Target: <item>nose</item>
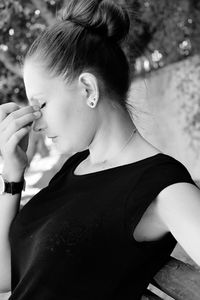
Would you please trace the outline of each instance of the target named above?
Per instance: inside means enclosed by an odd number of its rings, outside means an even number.
[[[42,122],[42,117],[40,117],[40,118],[34,121],[33,124],[33,128],[32,126],[33,131],[38,132],[40,132],[46,128],[46,127],[43,121]]]

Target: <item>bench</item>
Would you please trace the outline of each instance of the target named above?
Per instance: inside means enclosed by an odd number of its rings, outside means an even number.
[[[166,294],[176,300],[200,300],[200,270],[189,264],[179,260],[171,256],[167,264],[161,269],[159,271],[154,277],[150,283],[150,284]],[[159,296],[152,292],[152,289],[148,287],[141,300],[159,300],[166,299]]]

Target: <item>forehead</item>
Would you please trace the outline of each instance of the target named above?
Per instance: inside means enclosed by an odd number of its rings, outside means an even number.
[[[31,61],[28,61],[24,63],[23,74],[24,83],[28,100],[29,100],[30,104],[34,104],[37,103],[37,99],[43,99],[47,101],[52,98],[58,98],[58,95],[62,97],[69,95],[77,91],[78,85],[78,80],[74,80],[73,83],[68,83],[60,76],[54,77],[43,67],[38,64],[40,63],[35,63]]]
[[[31,96],[31,95],[36,93],[36,94],[40,93],[44,90],[47,85],[50,86],[52,85],[50,84],[54,84],[55,79],[51,78],[47,71],[46,71],[38,65],[29,61],[25,63],[23,70],[23,77],[26,90],[27,93]]]
[[[50,73],[43,68],[38,64],[37,64],[30,61],[24,63],[23,74],[24,83],[28,100],[32,103],[33,102],[38,98],[44,97],[47,98],[51,95],[58,91],[62,91],[67,88],[66,87],[66,83],[62,78],[58,77],[52,77]]]

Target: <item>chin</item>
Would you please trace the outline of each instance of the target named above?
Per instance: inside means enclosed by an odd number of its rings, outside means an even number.
[[[61,144],[56,143],[55,146],[57,150],[60,154],[63,154],[69,157],[76,153],[78,151],[74,151],[73,147],[70,147],[68,143],[67,145],[63,143],[64,144],[59,143]]]
[[[81,152],[89,148],[87,147],[89,146],[82,145],[78,144],[80,145],[73,145],[65,142],[66,140],[63,142],[63,139],[62,141],[57,139],[55,143],[54,142],[54,146],[60,154],[63,154],[69,156],[69,157],[73,155],[78,152]]]

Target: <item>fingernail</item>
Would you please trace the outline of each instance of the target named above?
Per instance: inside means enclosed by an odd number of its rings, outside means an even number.
[[[41,116],[41,112],[39,111],[37,111],[32,114],[37,117]]]
[[[33,108],[36,112],[37,111],[41,109],[40,108],[38,105],[34,105]]]

